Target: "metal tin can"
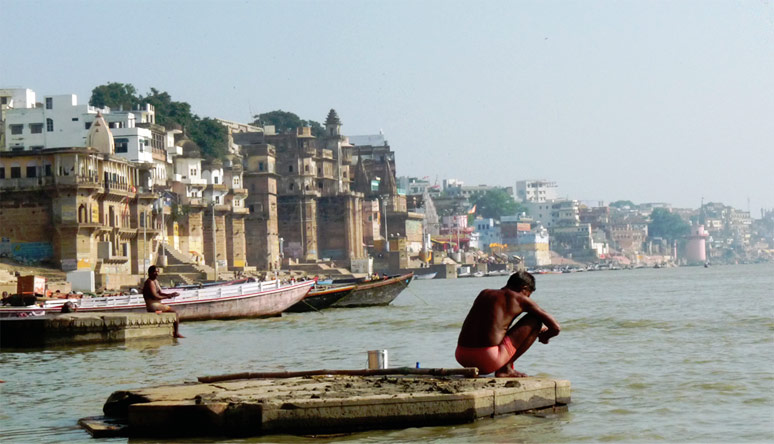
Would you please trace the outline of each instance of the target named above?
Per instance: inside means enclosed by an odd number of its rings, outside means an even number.
[[[368,369],[384,369],[388,368],[388,350],[369,350],[368,353]]]

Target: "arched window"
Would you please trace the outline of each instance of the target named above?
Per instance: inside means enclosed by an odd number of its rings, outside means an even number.
[[[78,212],[78,222],[81,223],[87,223],[88,221],[87,217],[87,213],[85,205],[81,204],[79,207]]]
[[[47,118],[46,120],[46,124],[47,132],[53,132],[54,130],[54,124],[53,119]]]

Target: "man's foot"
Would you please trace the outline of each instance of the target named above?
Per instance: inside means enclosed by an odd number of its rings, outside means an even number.
[[[186,337],[178,333],[176,334],[174,334],[174,338],[184,338]]]
[[[501,369],[496,372],[495,373],[495,377],[512,377],[516,378],[523,377],[528,377],[528,375],[524,373],[520,372],[517,371],[511,368],[506,368],[508,369]]]

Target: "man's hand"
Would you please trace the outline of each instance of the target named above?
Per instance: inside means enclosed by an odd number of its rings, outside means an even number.
[[[549,340],[553,337],[558,335],[560,331],[559,329],[550,329],[546,326],[542,326],[541,330],[538,336],[538,341],[544,344],[548,344]]]

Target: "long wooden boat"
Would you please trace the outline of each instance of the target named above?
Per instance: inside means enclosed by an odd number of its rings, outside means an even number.
[[[233,285],[224,285],[206,288],[181,290],[179,296],[161,301],[177,312],[181,321],[191,321],[259,317],[265,317],[277,315],[303,298],[314,284],[312,280],[288,284],[283,284],[278,280],[263,282],[249,282]],[[145,303],[141,294],[77,299],[68,299],[77,306],[78,312],[96,312],[113,311],[142,312],[146,311]],[[62,305],[69,300],[48,301],[43,307],[34,306],[26,307],[0,307],[0,317],[20,317],[56,313],[60,312]]]
[[[327,308],[349,294],[357,286],[353,284],[349,285],[342,285],[338,286],[332,285],[315,285],[307,294],[303,299],[285,310],[287,312],[301,312],[318,311]]]
[[[331,305],[331,307],[359,307],[388,305],[406,288],[414,276],[413,272],[407,274],[383,279],[358,283],[354,289],[348,294]]]

